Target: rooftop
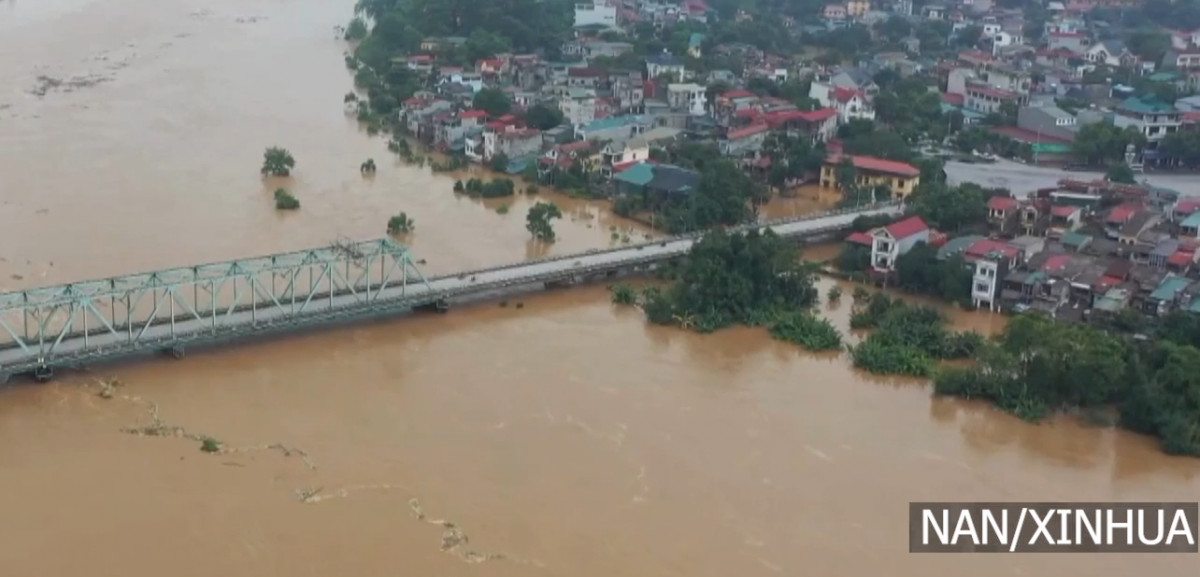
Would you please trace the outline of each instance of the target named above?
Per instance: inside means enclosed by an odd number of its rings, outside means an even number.
[[[906,238],[924,231],[928,230],[927,224],[918,216],[914,216],[898,221],[883,227],[892,237],[898,240]]]
[[[873,172],[909,177],[914,177],[920,175],[920,170],[907,163],[868,156],[849,156],[856,169]],[[844,155],[834,154],[826,158],[826,163],[838,164],[842,161]]]
[[[1178,112],[1173,104],[1169,104],[1152,97],[1129,97],[1118,106],[1119,110],[1130,112],[1137,114],[1166,114]]]

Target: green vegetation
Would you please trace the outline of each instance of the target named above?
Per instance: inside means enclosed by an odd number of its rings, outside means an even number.
[[[1144,147],[1146,143],[1146,137],[1133,127],[1119,128],[1109,123],[1099,122],[1082,125],[1072,145],[1072,152],[1074,156],[1090,165],[1105,165],[1124,161],[1126,149],[1131,144],[1138,148]]]
[[[819,295],[814,285],[816,267],[798,261],[795,247],[772,232],[760,233],[754,230],[743,234],[729,234],[721,229],[708,233],[694,245],[675,271],[675,281],[666,291],[653,286],[642,293],[642,306],[648,319],[654,323],[680,326],[704,332],[708,332],[739,323],[758,326],[770,324],[793,312],[805,312],[816,303]]]
[[[770,334],[777,339],[793,343],[811,351],[837,350],[841,348],[842,342],[841,333],[827,320],[808,312],[790,312],[779,316],[769,327]]]
[[[264,153],[264,159],[261,173],[265,176],[279,176],[284,177],[289,176],[291,171],[296,166],[296,161],[290,152],[286,149],[279,147],[268,147]]]
[[[507,214],[510,210],[509,204],[502,204],[496,208],[496,213],[502,215]]]
[[[843,293],[842,287],[835,285],[828,290],[827,296],[829,301],[834,302],[839,301]]]
[[[552,220],[562,218],[562,212],[555,204],[546,202],[538,202],[528,211],[526,227],[535,239],[546,242],[554,242],[556,236],[552,226]]]
[[[612,303],[622,305],[634,305],[638,304],[638,292],[630,286],[623,284],[617,284],[609,287],[612,294]]]
[[[203,437],[201,441],[201,451],[208,453],[218,453],[221,449],[221,443],[212,437]]]
[[[369,31],[366,21],[361,17],[356,16],[350,21],[345,30],[344,39],[348,41],[360,41],[368,35]]]
[[[273,193],[276,209],[281,210],[295,210],[300,208],[300,204],[299,200],[283,188],[277,188]]]
[[[472,178],[464,183],[461,181],[456,181],[454,188],[454,192],[464,192],[473,197],[492,198],[497,198],[511,196],[515,195],[515,184],[511,179],[505,178],[497,178],[486,182],[476,178]]]
[[[1176,311],[1151,328],[1156,338],[1151,341],[1135,340],[1088,325],[1061,323],[1026,314],[1013,319],[1003,333],[981,350],[973,367],[941,370],[934,381],[934,393],[990,400],[999,407],[1032,421],[1059,410],[1117,408],[1122,426],[1160,438],[1167,453],[1200,455],[1200,352],[1197,348],[1200,322],[1194,314]]]
[[[1111,164],[1107,169],[1105,177],[1108,181],[1115,183],[1136,184],[1136,179],[1131,167],[1123,162]]]
[[[363,174],[374,174],[377,168],[374,159],[368,159],[360,165],[360,172]]]
[[[562,124],[564,119],[563,113],[558,108],[539,103],[531,106],[525,111],[525,120],[528,125],[543,130],[549,130]]]
[[[937,309],[922,305],[909,305],[880,292],[873,295],[865,305],[857,304],[851,318],[851,327],[855,329],[874,329],[872,333],[858,345],[849,348],[855,366],[874,373],[924,377],[931,376],[937,360],[969,357],[985,343],[983,337],[974,332],[958,333],[947,330],[945,317]]]
[[[497,88],[485,87],[475,94],[472,104],[473,109],[484,110],[492,117],[498,117],[509,113],[512,109],[512,102],[507,93]]]
[[[387,232],[390,234],[401,234],[411,232],[415,227],[415,221],[404,212],[402,212],[388,219]]]

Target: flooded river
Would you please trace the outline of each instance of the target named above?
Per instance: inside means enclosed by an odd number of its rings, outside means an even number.
[[[646,325],[637,311],[613,308],[602,286],[528,297],[522,308],[488,305],[192,355],[180,361],[151,360],[0,391],[0,575],[161,577],[370,576],[380,575],[614,577],[799,575],[921,577],[1195,575],[1195,556],[916,556],[906,553],[908,500],[1190,500],[1200,488],[1198,460],[1165,457],[1144,438],[1065,420],[1033,427],[980,405],[931,398],[922,383],[866,377],[849,369],[845,356],[809,355],[748,328],[702,336]],[[390,214],[403,210],[417,219],[409,243],[434,273],[539,255],[524,229],[525,198],[514,199],[512,212],[452,194],[450,178],[394,162],[381,138],[367,138],[341,111],[349,81],[332,28],[350,16],[349,0],[0,0],[0,282],[6,289],[320,245],[336,236],[377,237]],[[634,227],[595,204],[556,198],[567,209],[554,253],[608,246],[612,227]],[[294,180],[263,183],[257,173],[265,145],[288,146],[299,161]],[[269,192],[284,183],[304,204],[294,215],[274,212]],[[1001,326],[997,316],[957,315],[958,325],[988,331]],[[217,455],[200,452],[199,437],[212,437],[231,450]],[[381,164],[374,179],[362,179],[356,168],[368,156]],[[804,209],[809,199],[772,206],[773,217]],[[95,382],[111,375],[123,384],[105,396]],[[849,298],[828,313],[845,329]],[[184,436],[139,436],[122,431],[150,428]]]

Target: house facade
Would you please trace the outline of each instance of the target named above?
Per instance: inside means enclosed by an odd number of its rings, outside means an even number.
[[[852,156],[835,154],[827,157],[822,166],[820,176],[820,187],[835,189],[840,188],[842,183],[838,182],[838,168],[844,158],[849,158],[855,169],[855,186],[887,186],[895,198],[904,198],[911,194],[920,182],[920,170],[907,163],[866,156]]]
[[[871,253],[871,267],[875,272],[887,274],[894,271],[896,262],[899,256],[905,254],[919,242],[929,242],[929,229],[925,222],[918,216],[913,216],[880,228],[874,229],[870,234],[872,238]]]

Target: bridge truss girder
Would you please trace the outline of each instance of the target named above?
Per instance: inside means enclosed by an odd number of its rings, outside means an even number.
[[[233,327],[286,324],[339,309],[368,307],[383,296],[403,296],[414,282],[430,291],[428,282],[406,247],[388,238],[361,242],[339,241],[322,248],[88,281],[0,294],[0,373],[37,368],[56,358],[71,357],[84,361],[90,356],[122,349],[166,348],[199,338],[213,338]]]

